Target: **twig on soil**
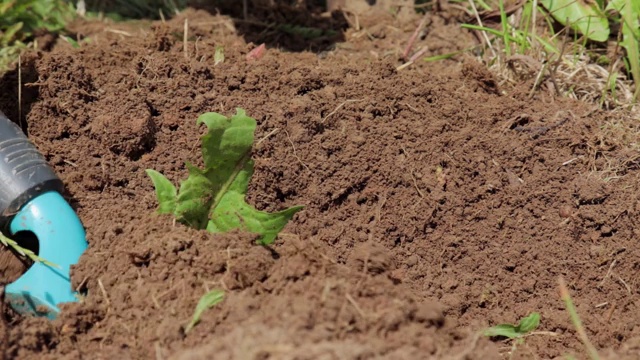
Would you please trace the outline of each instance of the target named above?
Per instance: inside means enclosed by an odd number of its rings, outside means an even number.
[[[183,43],[183,47],[185,59],[188,59],[188,42],[187,44],[188,36],[188,20],[186,17],[184,23]]]
[[[607,313],[606,320],[607,323],[609,323],[611,319],[616,308],[616,304],[614,303],[611,308]]]
[[[578,157],[573,158],[562,163],[561,165],[564,166],[568,165],[572,163],[581,158],[582,158],[582,156],[578,156]]]
[[[151,294],[151,298],[154,304],[154,305],[158,310],[162,308],[161,307],[159,303],[157,298],[156,298],[154,294]]]
[[[114,29],[112,29],[108,28],[110,29],[105,29],[106,32],[109,32],[125,36],[129,37],[134,36],[130,33],[122,30]]]
[[[616,259],[614,259],[610,265],[607,272],[605,276],[598,285],[597,287],[599,288],[603,286],[606,281],[610,276],[612,272],[613,267],[616,265]]]
[[[477,21],[480,27],[483,27],[483,24],[473,0],[469,0],[469,2],[472,8]],[[491,51],[494,58],[498,56],[497,55],[485,31],[481,31],[483,37],[486,42],[488,47]]]
[[[431,13],[427,12],[425,14],[412,35],[409,40],[407,44],[403,53],[402,58],[406,60],[414,44],[420,33],[425,26],[428,19],[428,15]]]
[[[349,293],[346,293],[345,296],[347,300],[355,309],[360,315],[364,319],[366,319],[366,315],[357,303]]]
[[[295,146],[290,137],[288,132],[285,129],[285,133],[289,142],[291,146],[293,151],[293,155],[304,168],[311,173],[312,172],[308,166],[300,159],[296,152],[296,150]]]
[[[598,352],[590,341],[583,326],[576,309],[572,301],[567,287],[564,279],[561,275],[558,279],[560,290],[561,297],[565,304],[570,316],[572,322],[577,331],[581,341],[585,345],[587,352],[592,360],[599,360],[600,358]]]
[[[411,177],[413,181],[413,184],[416,190],[421,198],[424,198],[424,194],[420,189],[417,183],[417,181],[414,175],[413,171],[411,171]]]
[[[160,346],[159,342],[156,341],[154,344],[155,352],[155,356],[156,360],[162,360],[165,358],[163,349]]]
[[[78,165],[72,162],[67,160],[63,160],[63,162],[67,164],[77,168],[78,166]]]
[[[359,19],[358,15],[356,13],[352,13],[354,16],[355,20],[353,23],[351,20],[347,15],[347,11],[344,10],[340,12],[342,12],[343,16],[349,25],[354,28],[355,31],[357,32],[361,30],[360,26]]]
[[[364,101],[364,99],[349,99],[340,104],[331,112],[323,118],[322,117],[321,123],[324,123],[327,119],[328,118],[336,113],[344,106],[348,103],[351,103]]]
[[[270,132],[263,137],[258,141],[257,140],[256,147],[257,147],[264,141],[268,138],[270,137],[279,131],[279,128],[276,128]]]
[[[109,307],[110,305],[110,300],[103,284],[100,278],[98,280],[98,284],[102,294],[105,299],[106,302]]]
[[[617,276],[618,280],[626,289],[629,295],[631,295],[632,292],[630,286],[621,278],[623,277]]]
[[[423,47],[417,52],[405,63],[401,65],[396,68],[396,71],[400,71],[414,64],[417,59],[425,54],[428,50],[428,46],[426,45]]]
[[[75,289],[76,292],[80,292],[80,289],[85,285],[87,280],[88,280],[88,276],[85,276],[83,279],[78,285]]]

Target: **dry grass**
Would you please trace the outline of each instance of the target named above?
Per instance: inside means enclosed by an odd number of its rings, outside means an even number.
[[[512,12],[507,18],[513,36],[519,38],[519,42],[505,39],[487,32],[476,30],[479,39],[486,43],[486,51],[478,57],[484,63],[497,75],[502,84],[520,84],[524,81],[532,81],[531,98],[539,91],[547,91],[552,95],[572,98],[595,104],[602,109],[609,110],[622,108],[640,117],[640,106],[633,102],[634,82],[625,75],[622,49],[613,42],[609,49],[598,49],[585,45],[584,39],[570,34],[566,28],[553,34],[543,15],[534,10],[532,16],[537,25],[529,30],[525,39],[514,34],[521,28],[525,14],[523,6],[517,10]],[[501,24],[484,22],[483,26],[502,31]],[[481,23],[481,15],[475,12],[476,23]]]

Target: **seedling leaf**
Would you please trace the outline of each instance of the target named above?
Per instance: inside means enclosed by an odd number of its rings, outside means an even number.
[[[485,330],[484,335],[488,337],[506,337],[512,339],[519,338],[534,330],[538,327],[540,319],[540,314],[535,312],[521,319],[518,325],[506,324],[500,324]]]
[[[202,142],[201,149],[204,162],[204,170],[187,163],[189,175],[181,184],[176,197],[175,188],[162,175],[152,170],[147,171],[155,185],[161,213],[172,212],[179,221],[197,229],[206,229],[212,233],[225,232],[236,229],[258,234],[258,244],[268,245],[274,242],[277,235],[303,206],[297,206],[275,213],[269,213],[257,210],[246,203],[245,197],[249,182],[254,170],[252,161],[250,157],[256,125],[255,119],[248,117],[243,109],[237,109],[237,114],[229,118],[217,113],[205,113],[198,118],[197,123],[207,125],[208,132],[201,138]]]
[[[176,196],[177,194],[175,186],[164,176],[160,173],[156,171],[151,169],[147,169],[146,172],[151,179],[155,187],[156,191],[157,198],[159,203],[159,207],[158,212],[162,214],[169,214],[174,212],[176,205]]]
[[[530,332],[534,330],[539,326],[540,318],[540,314],[535,312],[521,319],[517,327],[518,332],[522,334],[525,334]]]
[[[200,320],[200,318],[204,312],[206,310],[218,304],[224,300],[224,291],[217,289],[215,289],[210,291],[201,297],[195,309],[194,313],[190,322],[186,327],[184,331],[186,335]]]
[[[505,337],[513,339],[518,337],[521,335],[517,331],[515,326],[510,324],[500,324],[485,330],[484,335],[488,337],[499,337],[497,336]]]
[[[608,39],[610,31],[607,17],[603,13],[596,2],[592,2],[587,0],[541,0],[540,2],[558,22],[564,25],[568,25],[573,29],[578,31],[593,41],[603,42]]]
[[[224,52],[224,48],[221,46],[216,46],[214,56],[214,66],[216,66],[219,64],[224,62],[225,58]]]

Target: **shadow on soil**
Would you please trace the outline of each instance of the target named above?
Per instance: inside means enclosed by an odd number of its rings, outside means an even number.
[[[37,86],[28,86],[25,84],[35,83],[38,79],[34,58],[24,58],[19,70],[17,66],[15,68],[4,73],[0,78],[0,110],[12,121],[20,125],[23,131],[28,134],[27,116],[33,103],[39,98],[39,90]],[[18,90],[21,83],[21,94]]]
[[[330,50],[335,43],[344,41],[343,31],[347,29],[348,23],[341,11],[327,12],[326,0],[316,0],[296,1],[292,0],[276,1],[267,1],[249,0],[245,9],[242,0],[184,0],[175,2],[179,8],[189,7],[200,10],[204,10],[213,15],[226,15],[232,19],[239,35],[244,36],[246,43],[263,44],[270,48],[277,48],[292,52],[307,51],[319,52]],[[171,17],[171,9],[166,8],[162,1],[152,0],[146,2],[144,7],[129,5],[124,6],[116,1],[87,1],[87,11],[94,12],[101,12],[115,19],[134,18],[148,18],[154,20],[158,18],[161,10],[165,18]]]
[[[276,47],[288,51],[310,51],[319,52],[329,50],[335,43],[344,41],[343,31],[348,28],[348,24],[341,11],[326,12],[326,6],[323,1],[312,0],[303,2],[303,4],[294,5],[295,1],[282,1],[269,3],[268,1],[247,1],[246,15],[240,0],[222,0],[214,1],[194,0],[189,5],[194,8],[208,11],[213,15],[219,14],[226,15],[232,18],[239,35],[243,36],[248,43],[260,44],[265,43],[267,47]]]

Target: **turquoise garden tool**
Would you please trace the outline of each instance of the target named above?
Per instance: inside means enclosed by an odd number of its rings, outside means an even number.
[[[25,315],[45,316],[53,320],[60,311],[58,304],[78,301],[77,294],[73,291],[70,279],[70,267],[76,263],[87,247],[85,231],[79,218],[69,204],[62,196],[63,184],[44,158],[27,138],[20,128],[0,112],[0,226],[4,233],[13,236],[22,232],[32,232],[37,239],[38,255],[53,265],[36,262],[18,279],[5,287],[5,297],[14,310]]]

